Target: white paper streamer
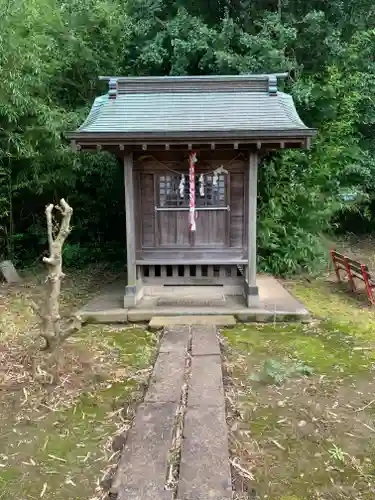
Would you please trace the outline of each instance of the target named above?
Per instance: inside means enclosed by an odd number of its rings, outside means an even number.
[[[218,173],[217,175],[216,171],[214,171],[213,178],[213,186],[216,187],[217,187],[218,183]]]
[[[205,193],[204,186],[204,177],[202,173],[199,178],[199,192],[201,197],[204,197]]]
[[[182,173],[181,178],[179,185],[179,193],[181,198],[184,198],[185,192],[185,174],[184,176]]]
[[[221,164],[221,166],[214,170],[213,173],[213,186],[216,187],[218,186],[218,181],[220,173],[221,174],[228,174],[228,172]]]

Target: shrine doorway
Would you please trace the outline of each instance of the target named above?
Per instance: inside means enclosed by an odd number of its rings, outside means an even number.
[[[206,152],[199,153],[194,178],[194,190],[195,226],[193,231],[191,225],[191,214],[189,210],[191,186],[187,153],[171,154],[155,153],[138,157],[135,161],[135,172],[136,240],[137,260],[157,257],[164,258],[168,254],[172,260],[178,257],[182,262],[189,255],[198,259],[212,259],[217,260],[219,253],[231,260],[243,261],[246,248],[245,194],[247,157],[245,152],[235,154],[229,150],[214,153]]]
[[[229,234],[228,230],[230,209],[228,188],[229,184],[229,177],[224,174],[215,175],[211,173],[206,175],[195,175],[195,231],[191,231],[189,227],[189,203],[190,193],[189,178],[187,174],[178,175],[170,172],[164,172],[155,176],[155,195],[156,199],[155,212],[156,223],[155,232],[156,248],[224,248],[229,247]]]

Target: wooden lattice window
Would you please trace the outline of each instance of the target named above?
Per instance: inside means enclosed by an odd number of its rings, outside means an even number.
[[[180,192],[181,175],[173,174],[158,176],[158,192],[159,202],[158,206],[161,208],[189,208],[189,178],[188,174],[184,174],[184,186],[183,193]],[[214,174],[203,174],[203,189],[201,192],[200,174],[195,176],[195,187],[196,207],[200,208],[209,207],[226,207],[226,174],[219,174],[216,178],[216,182],[214,182]]]
[[[166,208],[189,207],[189,195],[188,176],[185,176],[185,181],[183,197],[181,195],[179,187],[180,186],[181,176],[174,174],[169,174],[167,175],[160,175],[158,179],[159,201],[159,207]]]

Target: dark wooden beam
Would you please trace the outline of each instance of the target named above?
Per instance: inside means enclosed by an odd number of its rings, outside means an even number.
[[[142,142],[133,143],[113,141],[113,142],[102,141],[98,142],[92,140],[88,141],[83,141],[71,140],[71,148],[76,151],[81,149],[89,151],[96,150],[105,150],[113,152],[136,151],[156,151],[160,150],[169,151],[186,150],[187,147],[190,152],[194,147],[198,150],[229,150],[231,149],[247,151],[251,150],[256,151],[265,150],[273,150],[295,148],[309,148],[311,144],[311,138],[286,138],[281,140],[277,139],[248,140],[235,143],[227,140],[222,140],[214,143],[205,141],[193,143],[183,142],[148,142],[147,144]]]

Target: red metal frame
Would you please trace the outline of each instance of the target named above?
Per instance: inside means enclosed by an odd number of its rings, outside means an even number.
[[[372,290],[375,286],[371,284],[370,277],[365,265],[361,264],[361,268],[363,277],[365,284],[369,300],[372,305],[374,305],[375,303]]]
[[[340,270],[337,265],[335,257],[335,250],[333,249],[330,250],[331,257],[334,267],[337,278],[340,283],[341,281]]]
[[[375,284],[371,284],[371,278],[364,264],[360,264],[362,273],[363,281],[364,281],[369,301],[373,305],[375,305],[375,301],[373,293],[373,289],[375,288]],[[344,260],[345,268],[352,292],[356,292],[357,290],[354,280],[348,257],[344,256]],[[341,278],[340,273],[341,268],[338,267],[335,256],[335,250],[331,248],[330,253],[331,257],[335,271],[338,281],[342,282]]]
[[[352,292],[356,292],[357,290],[354,280],[349,261],[347,257],[345,255],[344,260],[345,266],[347,273],[348,278],[351,288]]]

